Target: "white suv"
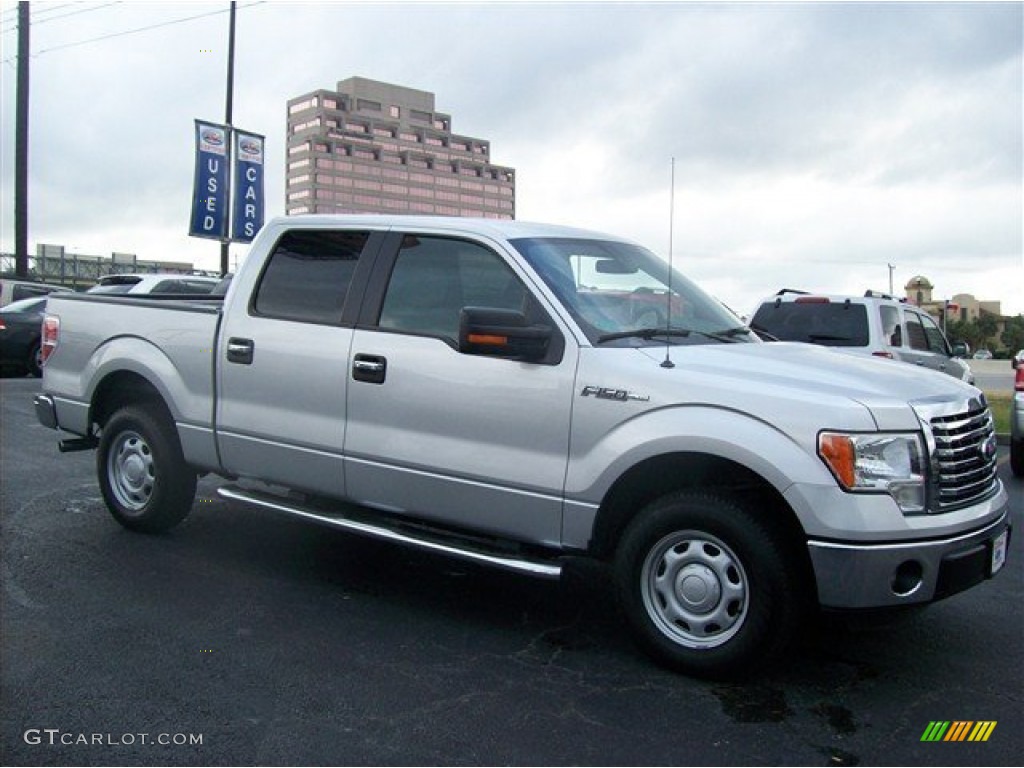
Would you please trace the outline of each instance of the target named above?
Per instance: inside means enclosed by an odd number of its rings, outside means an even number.
[[[751,327],[764,337],[776,340],[812,343],[833,347],[844,352],[894,359],[943,372],[969,383],[974,384],[974,377],[966,362],[954,357],[951,347],[939,325],[927,312],[902,300],[870,291],[863,296],[843,296],[810,294],[785,288],[761,303],[753,317]]]
[[[117,274],[101,276],[96,285],[89,289],[86,293],[115,294],[149,294],[198,295],[209,294],[219,282],[219,278],[206,276],[172,273],[145,273]]]

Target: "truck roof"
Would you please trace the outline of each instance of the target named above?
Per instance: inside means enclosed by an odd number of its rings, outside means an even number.
[[[268,224],[268,228],[294,228],[306,225],[318,228],[337,226],[366,226],[372,228],[418,228],[436,230],[469,231],[503,239],[534,237],[584,237],[623,241],[623,237],[575,227],[517,220],[420,215],[356,214],[304,214],[274,217]]]

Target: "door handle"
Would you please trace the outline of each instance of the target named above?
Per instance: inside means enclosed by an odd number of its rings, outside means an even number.
[[[354,380],[374,384],[383,384],[386,378],[387,360],[381,356],[365,354],[356,354],[353,359],[352,374]]]
[[[253,363],[254,345],[254,341],[250,339],[238,338],[233,337],[228,340],[227,345],[226,358],[228,362],[239,364],[249,365]]]

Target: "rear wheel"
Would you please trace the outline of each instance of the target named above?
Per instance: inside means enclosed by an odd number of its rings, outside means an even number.
[[[618,600],[639,644],[657,660],[679,672],[713,678],[737,677],[771,660],[783,651],[797,632],[805,609],[804,592],[793,558],[786,558],[786,541],[737,500],[725,494],[684,492],[667,496],[645,508],[627,528],[616,554],[614,575]]]
[[[197,475],[185,462],[178,437],[171,419],[161,407],[132,405],[116,411],[103,427],[97,455],[97,471],[102,494],[110,512],[119,523],[132,530],[150,533],[165,531],[182,521],[191,509],[195,495]]]

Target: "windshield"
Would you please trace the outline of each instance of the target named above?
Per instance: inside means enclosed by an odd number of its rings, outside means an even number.
[[[730,311],[677,272],[672,273],[670,292],[668,265],[643,247],[625,242],[576,238],[522,238],[511,241],[568,310],[592,343],[613,346],[646,346],[671,344],[697,344],[757,340]],[[672,328],[671,333],[657,334],[655,330]]]

